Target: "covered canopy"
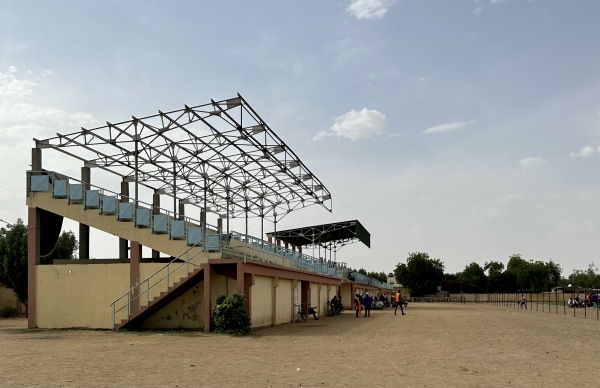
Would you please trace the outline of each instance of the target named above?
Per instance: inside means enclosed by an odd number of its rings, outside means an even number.
[[[239,93],[236,97],[195,106],[186,106],[178,111],[160,112],[155,115],[114,123],[92,129],[82,128],[78,131],[46,139],[35,139],[37,148],[51,148],[86,162],[84,166],[100,168],[121,176],[124,181],[134,182],[137,201],[138,185],[154,189],[156,193],[170,195],[182,202],[200,205],[207,210],[232,217],[249,216],[282,218],[291,211],[313,205],[321,206],[331,212],[331,194],[323,184],[265,122]]]
[[[336,251],[339,247],[359,241],[363,243],[370,248],[370,234],[361,224],[358,220],[353,220],[320,225],[303,227],[294,229],[272,232],[267,233],[267,236],[280,240],[293,246],[313,246],[334,247]]]

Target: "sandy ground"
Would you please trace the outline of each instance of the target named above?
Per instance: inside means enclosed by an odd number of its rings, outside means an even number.
[[[187,332],[121,332],[74,330],[27,330],[25,319],[0,319],[0,387],[319,387],[554,387],[595,386],[594,371],[600,359],[600,324],[595,313],[586,319],[580,311],[577,316],[521,310],[497,306],[423,303],[410,305],[405,316],[394,316],[392,309],[373,311],[370,318],[356,318],[351,311],[335,317],[260,329],[247,336],[234,336]]]

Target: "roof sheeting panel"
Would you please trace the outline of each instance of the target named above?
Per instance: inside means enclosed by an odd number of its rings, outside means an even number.
[[[280,240],[293,246],[310,246],[314,245],[329,246],[342,246],[359,241],[370,248],[370,234],[362,224],[357,220],[346,221],[333,223],[299,228],[267,233],[267,236],[273,237],[278,240]]]

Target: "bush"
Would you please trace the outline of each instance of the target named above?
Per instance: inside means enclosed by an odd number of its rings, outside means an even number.
[[[0,309],[0,318],[8,318],[13,317],[18,315],[18,310],[12,307],[5,306]]]
[[[212,315],[212,320],[214,323],[214,330],[216,333],[237,334],[248,334],[251,329],[251,322],[250,317],[245,307],[244,296],[236,293],[231,296],[226,298],[219,304],[215,308]]]

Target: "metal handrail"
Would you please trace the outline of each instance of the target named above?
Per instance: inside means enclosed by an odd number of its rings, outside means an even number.
[[[113,313],[113,327],[116,323],[116,314],[126,308],[128,317],[131,316],[131,303],[140,299],[142,295],[146,294],[146,302],[148,306],[150,302],[150,290],[166,279],[166,291],[169,287],[170,277],[171,273],[174,273],[185,265],[187,276],[190,273],[189,268],[190,264],[198,268],[198,265],[189,262],[205,251],[200,251],[190,257],[189,252],[194,248],[201,246],[203,246],[206,236],[197,243],[191,246],[183,253],[172,260],[164,266],[133,287],[121,296],[111,303],[110,307],[112,307]],[[150,284],[151,279],[159,274],[166,269],[166,275],[159,279],[155,283]],[[116,308],[117,303],[127,296],[128,298],[127,303],[117,310]],[[177,261],[181,261],[184,254],[187,258],[171,271],[169,267]],[[135,290],[141,290],[142,286],[146,282],[146,289],[142,292],[138,292],[137,295],[132,298]],[[205,250],[206,254],[209,255],[209,251]]]
[[[27,171],[27,176],[36,175],[48,175],[54,180],[64,180],[77,182],[82,184],[89,185],[90,189],[98,189],[100,192],[100,212],[102,212],[102,197],[108,193],[118,197],[125,198],[136,206],[133,207],[133,222],[136,223],[136,212],[138,208],[158,209],[160,213],[168,216],[175,220],[175,212],[172,210],[165,209],[129,196],[80,180],[51,170],[43,170],[41,171]],[[185,216],[183,220],[192,224],[201,225],[201,221],[191,217]],[[219,230],[217,226],[206,223],[207,229],[212,229],[215,233]],[[28,178],[26,188],[28,194],[30,190],[30,181]],[[83,192],[83,204],[85,207],[86,193],[86,189]],[[150,219],[150,228],[153,222],[153,216]]]
[[[261,239],[234,231],[230,231],[230,236],[235,241],[239,241],[244,244],[243,249],[243,253],[238,251],[228,250],[228,253],[243,257],[245,261],[250,257],[251,259],[264,262],[277,261],[282,260],[288,267],[339,278],[344,278],[344,271],[346,267],[346,263],[341,262],[335,263],[284,248]]]

